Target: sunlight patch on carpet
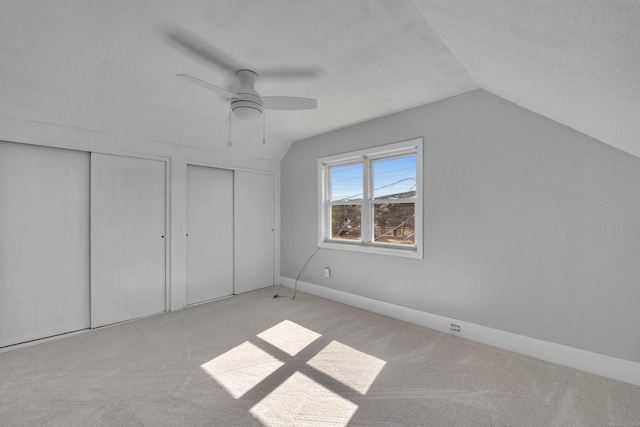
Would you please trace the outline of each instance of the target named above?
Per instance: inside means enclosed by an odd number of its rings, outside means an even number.
[[[247,341],[202,365],[201,368],[236,399],[240,398],[248,391],[257,385],[283,365],[283,362],[270,355],[253,344]]]
[[[288,320],[285,320],[280,323],[272,327],[257,335],[260,338],[288,354],[294,356],[311,343],[321,336],[321,335],[302,326]]]
[[[251,409],[250,412],[266,426],[270,427],[279,426],[316,426],[323,425],[346,426],[359,407],[355,404],[315,382],[301,373],[296,372]]]
[[[307,362],[308,365],[346,385],[362,394],[366,394],[376,378],[387,362],[336,341],[332,341],[315,356]]]
[[[247,341],[202,365],[204,371],[236,399],[243,397],[248,391],[263,383],[262,390],[268,393],[251,408],[250,413],[266,426],[294,426],[347,425],[359,407],[353,400],[353,390],[362,395],[366,394],[384,367],[385,361],[334,340],[319,350],[314,348],[313,353],[301,357],[300,352],[318,339],[321,335],[292,321],[284,320],[257,335],[253,342]],[[327,376],[347,387],[328,388],[320,382],[329,380]],[[278,375],[268,378],[285,365]],[[301,372],[311,375],[315,380]]]

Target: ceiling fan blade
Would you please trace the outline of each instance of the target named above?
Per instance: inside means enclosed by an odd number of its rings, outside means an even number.
[[[236,99],[240,97],[224,89],[210,83],[187,74],[177,74],[176,76],[180,77],[188,81],[204,88],[215,92],[229,99]]]
[[[261,98],[263,102],[264,108],[276,110],[304,110],[317,108],[317,99],[284,96],[268,96]]]
[[[224,53],[218,50],[208,43],[182,30],[174,28],[168,28],[163,31],[170,40],[189,53],[209,63],[217,66],[225,70],[235,74],[236,71],[241,68],[237,62]]]

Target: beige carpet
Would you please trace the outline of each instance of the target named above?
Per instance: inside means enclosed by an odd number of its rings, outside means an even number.
[[[625,426],[640,425],[640,388],[469,341],[342,305],[300,292],[295,300],[271,297],[275,294],[292,294],[287,288],[268,288],[195,307],[64,338],[0,354],[0,426],[247,426],[251,425],[292,426],[348,425],[361,426]]]

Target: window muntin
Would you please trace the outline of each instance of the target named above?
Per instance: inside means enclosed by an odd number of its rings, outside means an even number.
[[[319,199],[320,217],[319,246],[324,247],[422,258],[421,242],[422,208],[421,204],[422,154],[422,140],[418,139],[319,159]]]

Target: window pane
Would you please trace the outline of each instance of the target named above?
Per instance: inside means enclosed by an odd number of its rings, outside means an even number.
[[[331,180],[331,201],[362,200],[363,196],[363,163],[332,167],[330,168]]]
[[[374,242],[387,243],[415,245],[415,203],[384,203],[384,204],[374,204]]]
[[[373,161],[374,198],[383,198],[383,199],[416,197],[416,155],[388,159]]]
[[[331,205],[331,238],[335,239],[360,240],[361,234],[361,205],[357,204],[352,205]]]

